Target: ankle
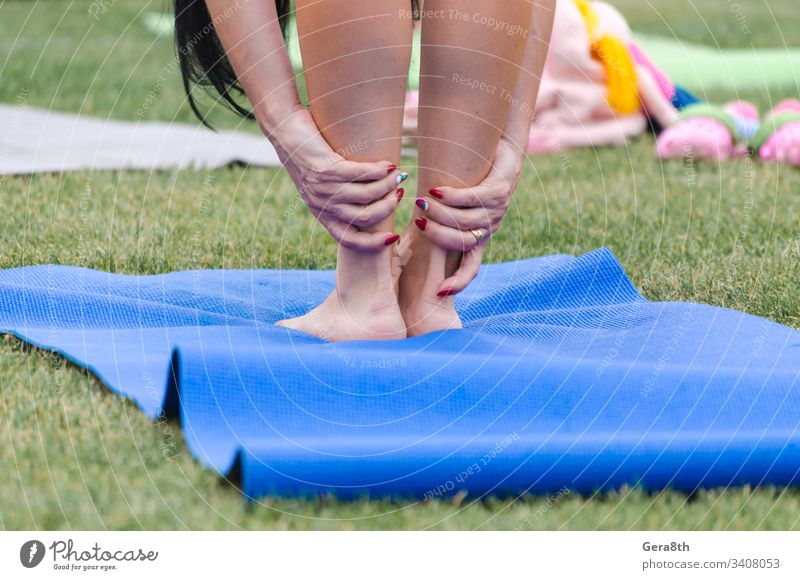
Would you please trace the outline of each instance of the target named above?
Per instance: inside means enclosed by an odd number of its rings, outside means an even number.
[[[340,247],[337,259],[336,279],[337,295],[342,305],[349,309],[363,310],[375,301],[384,297],[388,293],[394,294],[394,285],[391,262],[392,254],[391,247],[378,253],[362,253]]]

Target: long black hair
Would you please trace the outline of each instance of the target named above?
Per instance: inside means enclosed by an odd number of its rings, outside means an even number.
[[[244,118],[254,119],[253,113],[241,105],[235,97],[243,94],[243,90],[221,44],[204,0],[174,0],[175,41],[183,85],[192,111],[205,125],[210,127],[205,116],[200,110],[192,89],[195,85],[214,89],[230,109]],[[275,0],[280,25],[285,38],[290,12],[290,0]]]
[[[244,118],[253,119],[255,115],[237,101],[236,96],[241,96],[244,92],[228,59],[216,32],[214,25],[204,0],[173,0],[175,16],[175,41],[183,85],[192,111],[206,126],[210,127],[205,116],[200,110],[192,90],[195,85],[211,89],[217,92],[223,100],[223,104]],[[278,18],[285,39],[287,35],[289,18],[291,10],[291,0],[275,0]],[[412,15],[415,19],[419,19],[419,0],[411,0]]]

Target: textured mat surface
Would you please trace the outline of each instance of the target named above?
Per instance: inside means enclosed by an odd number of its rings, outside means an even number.
[[[0,272],[0,327],[41,348],[55,350],[96,374],[110,389],[134,400],[149,417],[180,414],[185,438],[195,457],[221,474],[236,476],[246,495],[334,492],[341,496],[399,494],[430,498],[467,489],[471,496],[489,493],[549,492],[565,486],[584,493],[636,483],[650,489],[769,483],[794,484],[800,467],[800,333],[766,320],[730,310],[695,304],[648,302],[637,293],[610,250],[601,249],[579,257],[553,256],[484,267],[478,279],[456,300],[466,328],[395,342],[326,343],[308,335],[274,326],[274,320],[308,311],[333,288],[331,271],[199,271],[135,277],[61,266],[31,267]]]

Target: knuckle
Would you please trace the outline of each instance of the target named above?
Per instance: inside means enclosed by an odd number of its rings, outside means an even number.
[[[365,185],[358,185],[356,191],[353,196],[354,202],[360,204],[365,205],[371,202],[374,198],[374,194],[372,189],[368,185],[364,184]]]
[[[505,200],[506,196],[504,191],[498,191],[493,193],[487,201],[487,207],[493,209],[497,209],[503,207]]]
[[[485,228],[489,220],[484,212],[480,213],[482,214],[472,216],[469,223],[467,227],[468,229]]]
[[[318,182],[323,174],[324,169],[324,165],[319,162],[315,162],[309,167],[308,174],[309,179]]]
[[[360,196],[364,203],[368,203],[374,200],[378,197],[379,191],[377,187],[374,184],[370,183],[368,184],[364,184],[360,186],[361,191]]]
[[[303,198],[309,197],[314,194],[314,189],[308,179],[305,179],[298,188],[298,194]]]
[[[337,184],[329,183],[324,186],[326,192],[326,196],[335,199],[344,199],[347,195],[347,190],[344,184]]]
[[[316,162],[312,165],[311,172],[316,178],[322,181],[328,180],[336,174],[337,166],[340,161],[337,157],[326,157]]]
[[[344,218],[343,213],[340,207],[334,204],[327,203],[329,204],[324,204],[318,209],[321,213],[331,219],[342,221],[347,221]]]
[[[368,227],[372,225],[372,221],[369,215],[364,212],[361,212],[354,217],[351,224],[361,229]]]
[[[345,235],[341,237],[338,241],[340,245],[344,248],[353,250],[358,249],[357,245],[351,237]]]
[[[469,213],[463,213],[456,216],[456,224],[458,229],[462,231],[472,229],[478,226],[479,221],[479,216]]]
[[[388,194],[392,192],[397,187],[394,183],[388,184],[380,182],[373,182],[368,186],[367,190],[371,199],[375,200],[380,199],[384,197]]]
[[[472,228],[472,219],[468,216],[460,215],[454,216],[453,223],[454,221],[453,227],[461,231]]]
[[[329,220],[320,219],[320,221],[327,230],[331,237],[338,243],[343,243],[343,233],[334,224],[330,223],[325,223]]]

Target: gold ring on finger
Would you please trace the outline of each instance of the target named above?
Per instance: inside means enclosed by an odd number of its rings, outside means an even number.
[[[476,243],[480,243],[484,238],[486,234],[486,231],[480,228],[474,228],[476,229],[471,229],[470,231],[475,238],[476,239]]]

